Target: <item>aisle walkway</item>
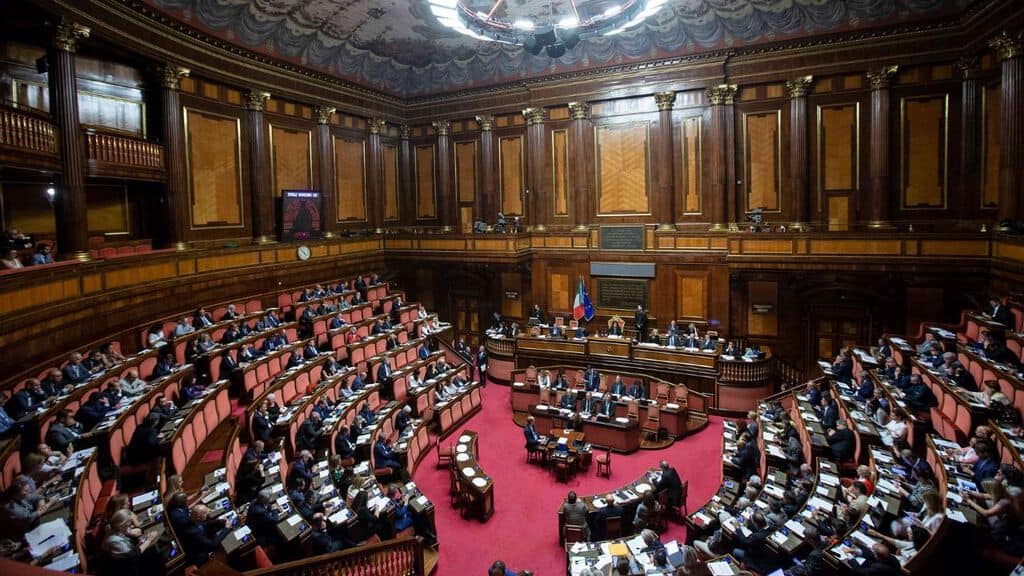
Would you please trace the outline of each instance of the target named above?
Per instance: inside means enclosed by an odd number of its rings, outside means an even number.
[[[433,451],[425,457],[415,476],[416,483],[435,504],[437,528],[441,545],[437,576],[483,576],[492,560],[503,559],[514,570],[531,569],[538,576],[560,576],[564,574],[566,557],[557,540],[557,511],[566,493],[571,489],[582,495],[611,490],[638,478],[643,471],[665,459],[674,465],[684,480],[689,480],[689,502],[692,506],[707,502],[719,485],[721,465],[721,419],[715,417],[704,430],[663,450],[642,450],[630,455],[613,454],[611,478],[597,477],[595,464],[566,484],[557,483],[550,470],[525,462],[523,430],[512,421],[509,388],[493,384],[484,389],[482,410],[448,439],[449,443],[464,429],[478,431],[479,460],[483,468],[495,481],[495,514],[485,523],[462,519],[450,505],[448,493],[449,482],[447,468],[436,469],[436,456]],[[684,540],[685,528],[670,522],[670,529],[662,538]]]

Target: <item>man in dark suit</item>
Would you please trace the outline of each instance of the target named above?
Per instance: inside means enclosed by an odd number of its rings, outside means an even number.
[[[220,368],[219,375],[221,379],[230,378],[234,371],[238,366],[238,364],[232,357],[230,350],[225,350],[221,355]]]
[[[261,406],[257,410],[252,419],[252,435],[254,439],[260,440],[265,442],[270,440],[273,426],[265,409]]]
[[[832,366],[831,370],[837,381],[848,383],[852,383],[853,371],[853,363],[848,350],[842,350],[837,356]]]
[[[671,347],[680,347],[684,344],[677,333],[671,333],[666,340],[665,345]]]
[[[307,450],[302,450],[296,460],[292,462],[287,477],[287,483],[289,487],[294,487],[297,479],[303,479],[307,484],[311,482],[314,476],[312,471],[313,463],[313,457],[311,452]]]
[[[312,532],[310,539],[314,554],[318,555],[336,552],[343,548],[342,542],[331,535],[327,528],[327,523],[324,514],[317,513],[312,516]]]
[[[911,374],[908,386],[904,389],[906,405],[912,410],[916,412],[922,412],[927,411],[931,408],[937,406],[938,402],[933,393],[923,381],[920,374]]]
[[[632,398],[642,400],[647,398],[646,392],[640,380],[635,380],[628,388],[626,394]]]
[[[160,455],[160,440],[157,425],[160,417],[154,414],[149,414],[134,432],[126,450],[126,463],[136,465],[145,464],[154,460]]]
[[[187,525],[189,521],[189,517],[188,498],[186,492],[178,491],[173,494],[168,500],[166,506],[167,515],[170,522],[176,533],[182,531]]]
[[[109,409],[106,398],[99,392],[92,392],[85,403],[81,405],[75,415],[75,420],[81,424],[84,432],[90,430],[97,425]]]
[[[162,427],[167,422],[174,418],[177,413],[177,408],[171,399],[160,393],[156,398],[155,404],[151,410],[151,414],[157,414],[160,419],[158,424],[158,428]]]
[[[733,537],[737,548],[733,553],[745,566],[765,575],[771,571],[774,561],[774,553],[768,548],[768,537],[770,532],[762,512],[756,511],[746,522],[751,535],[747,536],[741,530],[737,530]]]
[[[535,420],[533,416],[528,416],[527,423],[524,429],[524,434],[526,441],[526,449],[529,451],[537,450],[539,448],[540,436],[536,431],[534,424]]]
[[[580,412],[591,414],[596,414],[598,410],[599,403],[597,399],[593,398],[592,393],[588,391],[585,396],[580,406]]]
[[[193,321],[192,325],[197,329],[205,327],[212,326],[214,323],[212,316],[202,308],[199,308],[193,316]]]
[[[400,435],[409,426],[411,418],[410,414],[412,409],[409,405],[405,405],[398,413],[395,420],[395,429]]]
[[[301,352],[297,351],[292,351],[289,356],[289,358],[286,365],[286,369],[294,368],[302,365],[304,362]]]
[[[859,378],[859,384],[856,393],[859,400],[866,402],[874,397],[874,382],[868,375],[867,371],[861,370],[858,376]]]
[[[602,403],[598,414],[612,419],[615,415],[616,407],[616,402],[610,398],[605,397]]]
[[[576,407],[576,400],[574,392],[566,392],[562,397],[559,404],[560,408],[571,410],[575,411]]]
[[[383,436],[379,436],[374,445],[374,468],[389,468],[393,471],[397,471],[401,469],[401,465],[398,461],[397,457],[389,445],[387,441]]]
[[[642,305],[638,305],[634,316],[635,326],[638,336],[639,337],[646,333],[647,322],[648,322],[647,314]]]
[[[349,428],[342,425],[339,429],[335,437],[334,446],[334,453],[340,456],[344,460],[354,458],[354,453],[355,447],[349,438]]]
[[[881,540],[876,540],[871,547],[871,554],[872,558],[866,560],[865,564],[854,568],[852,573],[856,576],[899,576],[904,573],[899,561],[893,557],[888,543]]]
[[[581,321],[575,330],[574,337],[578,339],[583,339],[587,337],[587,331],[585,326]]]
[[[79,384],[89,379],[90,375],[89,371],[82,363],[82,355],[79,353],[74,353],[70,356],[68,364],[63,369],[64,380],[74,384]]]
[[[845,420],[837,420],[834,430],[829,430],[827,434],[827,441],[830,447],[833,459],[838,462],[847,462],[854,456],[856,440],[854,433],[847,428]]]
[[[313,410],[300,426],[296,436],[295,443],[296,448],[303,450],[307,450],[314,453],[319,447],[320,440],[323,434],[323,430],[321,414]]]
[[[363,277],[360,274],[356,279],[354,283],[354,289],[359,293],[361,300],[365,301],[367,298],[367,285]]]
[[[265,488],[258,493],[256,501],[249,507],[246,517],[246,523],[251,530],[257,545],[264,546],[281,546],[285,542],[276,529],[279,516],[272,498],[272,493]]]
[[[834,428],[838,419],[838,408],[834,400],[827,394],[823,394],[821,398],[821,403],[818,412],[818,416],[821,422],[822,427],[829,429]]]
[[[202,504],[197,504],[191,510],[186,521],[180,528],[176,528],[175,532],[179,539],[188,563],[198,566],[204,565],[220,547],[220,541],[227,535],[226,522],[222,519],[209,519],[209,508]]]
[[[664,491],[667,495],[667,501],[670,506],[677,507],[681,505],[682,489],[682,482],[676,470],[663,459],[660,463],[661,476],[655,487],[655,494]]]
[[[622,381],[621,376],[617,375],[616,376],[610,391],[611,394],[617,396],[625,395],[627,391],[625,383]]]
[[[20,390],[14,393],[4,406],[5,410],[10,417],[15,420],[19,420],[28,414],[35,411],[39,405],[35,400],[31,391],[27,385]],[[34,385],[38,387],[38,380]]]
[[[391,383],[392,369],[389,362],[385,360],[378,366],[376,381],[385,391],[389,389]]]
[[[430,355],[430,351],[425,340],[419,347],[417,351],[418,358],[421,360],[426,360]]]
[[[333,330],[339,329],[343,327],[347,324],[342,314],[338,313],[335,317],[333,317],[330,323],[329,328]]]
[[[53,367],[48,373],[41,383],[43,391],[49,396],[58,396],[63,393],[67,385],[64,381],[63,375],[61,371]]]
[[[600,380],[599,372],[595,368],[588,366],[584,373],[584,386],[587,391],[598,391]]]
[[[987,313],[991,320],[1011,329],[1015,328],[1015,323],[1013,315],[1008,306],[1004,305],[999,297],[993,295],[990,299]]]
[[[176,367],[174,359],[173,353],[168,353],[163,355],[155,367],[151,379],[158,379],[170,375]]]
[[[52,449],[59,452],[65,452],[69,446],[78,440],[80,427],[75,421],[72,413],[68,410],[62,410],[58,412],[56,419],[47,432],[45,440],[47,445]]]
[[[315,358],[319,355],[319,351],[316,346],[311,338],[306,344],[303,350],[304,360],[311,360]]]
[[[488,364],[488,355],[484,345],[480,345],[476,357],[476,364],[475,362],[479,382],[486,385],[487,381],[486,377]]]
[[[366,383],[366,379],[367,375],[365,371],[357,374],[353,379],[351,383],[351,389],[354,391],[360,391],[365,387]]]
[[[554,323],[551,328],[550,333],[551,338],[564,338],[564,329],[560,326]]]

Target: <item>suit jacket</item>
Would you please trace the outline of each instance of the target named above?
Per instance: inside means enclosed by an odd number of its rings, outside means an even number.
[[[252,531],[255,540],[258,545],[267,546],[280,543],[281,538],[276,529],[277,519],[277,514],[275,513],[265,505],[257,501],[252,504],[249,508],[246,517],[246,523]]]
[[[292,463],[287,478],[289,486],[293,486],[296,479],[303,478],[308,483],[312,480],[313,476],[311,469],[303,460],[299,459]]]
[[[831,448],[833,458],[840,462],[849,461],[854,455],[856,439],[854,433],[847,429],[837,430],[826,438]]]
[[[526,447],[529,451],[538,447],[540,438],[532,424],[528,424],[524,429],[524,434],[526,441]]]
[[[55,422],[49,429],[46,436],[46,442],[49,447],[54,450],[63,452],[67,446],[77,440],[79,436],[77,432],[66,426],[61,422]]]
[[[992,320],[1012,329],[1015,327],[1015,319],[1009,307],[1003,305],[999,305],[990,309],[989,314]]]
[[[214,324],[212,317],[208,314],[202,315],[196,314],[193,318],[193,326],[197,328],[205,327],[210,326]]]
[[[585,388],[589,391],[594,391],[598,390],[599,386],[600,377],[598,371],[592,369],[585,372],[584,375]]]
[[[634,318],[636,327],[639,333],[643,333],[645,328],[647,324],[647,315],[645,311],[636,312]]]
[[[252,422],[252,433],[255,439],[262,440],[265,442],[271,438],[272,425],[268,418],[261,413],[257,412],[254,416]]]
[[[388,447],[386,443],[382,441],[377,441],[374,445],[374,455],[375,467],[379,468],[382,467],[396,468],[400,466],[393,451]]]
[[[825,428],[834,428],[838,419],[838,407],[834,402],[827,405],[822,409],[820,417],[821,425]]]
[[[838,381],[848,383],[852,382],[852,374],[853,364],[851,358],[844,357],[839,364],[832,367],[833,374]]]
[[[633,398],[640,399],[646,399],[646,393],[642,385],[637,382],[632,383],[627,390],[627,395]]]
[[[317,426],[312,419],[307,418],[299,428],[296,438],[296,448],[300,450],[304,450],[316,451],[319,445],[319,440],[322,433],[322,426]]]
[[[585,398],[580,402],[580,411],[592,414],[596,414],[597,413],[600,402],[597,398]]]
[[[613,383],[610,392],[615,395],[622,395],[626,394],[627,388],[624,382],[618,381]]]
[[[610,418],[615,416],[616,403],[610,399],[606,399],[602,402],[599,414],[607,416]]]
[[[671,467],[663,471],[660,479],[655,488],[656,491],[661,491],[663,490],[667,492],[668,501],[671,505],[676,506],[680,504],[682,489],[681,479],[675,469]]]
[[[226,355],[222,357],[220,364],[220,377],[225,378],[230,377],[232,373],[238,365],[230,355]]]
[[[666,346],[679,347],[682,345],[682,342],[677,334],[671,334],[667,339],[665,344]]]
[[[159,455],[160,441],[159,435],[157,429],[151,426],[141,425],[134,432],[127,448],[126,460],[130,464],[143,464],[152,460]]]
[[[62,372],[66,381],[77,384],[88,380],[90,375],[88,370],[81,363],[70,363],[65,366]]]
[[[176,529],[176,534],[180,541],[188,563],[200,566],[206,563],[212,554],[219,549],[219,541],[216,537],[216,531],[214,527],[219,523],[213,522],[206,525],[201,525],[189,520],[180,529]]]
[[[5,410],[10,417],[15,420],[19,420],[30,412],[35,409],[35,404],[29,391],[23,388],[14,394],[7,402],[4,406]]]
[[[561,397],[559,407],[571,410],[575,410],[576,404],[575,397],[571,394],[566,394]]]
[[[379,383],[389,382],[391,375],[392,371],[389,364],[386,362],[382,362],[378,368],[376,381]]]
[[[354,447],[347,437],[341,433],[335,436],[335,454],[339,455],[343,458],[349,458],[354,456]]]

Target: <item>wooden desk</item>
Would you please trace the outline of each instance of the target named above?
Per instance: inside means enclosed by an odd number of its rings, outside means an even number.
[[[494,512],[493,479],[485,473],[478,463],[478,447],[477,442],[478,434],[473,431],[466,430],[459,437],[454,445],[455,451],[455,457],[451,459],[450,473],[456,480],[462,490],[468,491],[472,495],[470,509],[464,512],[464,516],[475,516],[482,522],[488,520]]]
[[[604,448],[609,448],[617,452],[626,453],[632,453],[640,448],[640,426],[637,421],[620,416],[614,419],[603,421],[593,417],[583,420],[583,432],[592,445]],[[535,417],[537,426],[540,430],[571,427],[566,425],[571,421],[571,414],[566,414],[553,407],[546,409],[534,405],[530,410],[530,414]],[[619,420],[624,418],[626,422]]]

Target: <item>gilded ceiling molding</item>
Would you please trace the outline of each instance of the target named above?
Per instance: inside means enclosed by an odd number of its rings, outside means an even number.
[[[590,117],[591,108],[589,103],[585,102],[570,102],[568,105],[570,112],[570,118],[574,120],[588,120]]]
[[[480,115],[475,117],[476,121],[480,127],[480,130],[486,132],[493,131],[495,123],[494,115]]]
[[[190,70],[187,68],[170,64],[164,64],[157,69],[162,87],[171,90],[179,90],[181,79],[190,75]]]
[[[813,76],[809,75],[790,80],[786,82],[786,88],[788,93],[791,98],[799,98],[807,96],[813,85]]]
[[[989,41],[989,47],[996,51],[1001,60],[1007,60],[1019,57],[1021,53],[1024,42],[1024,33],[1018,32],[1013,35],[1004,31]]]
[[[738,90],[738,85],[722,84],[721,85],[710,87],[706,89],[706,94],[711,105],[732,105],[736,94]]]
[[[78,41],[90,37],[90,28],[67,20],[62,19],[56,27],[54,34],[54,47],[58,50],[71,53],[75,53],[77,49]]]
[[[432,125],[436,131],[439,137],[447,137],[450,132],[451,123],[447,120],[440,120],[432,122]]]
[[[337,108],[325,106],[315,106],[314,111],[318,125],[325,125],[329,124],[332,116],[336,111]]]
[[[373,135],[377,135],[381,134],[385,131],[386,127],[386,120],[380,119],[375,118],[368,121],[369,134]]]
[[[547,118],[547,113],[545,109],[536,107],[530,107],[522,110],[522,114],[526,119],[528,125],[532,125],[543,124]]]
[[[246,102],[245,103],[245,108],[254,111],[264,111],[268,100],[271,96],[269,92],[250,90],[245,93]]]
[[[676,98],[676,93],[673,91],[664,92],[658,93],[654,95],[657,107],[659,111],[670,111],[673,109]]]
[[[900,67],[897,65],[889,65],[875,71],[868,71],[867,76],[871,90],[879,90],[889,88]]]

